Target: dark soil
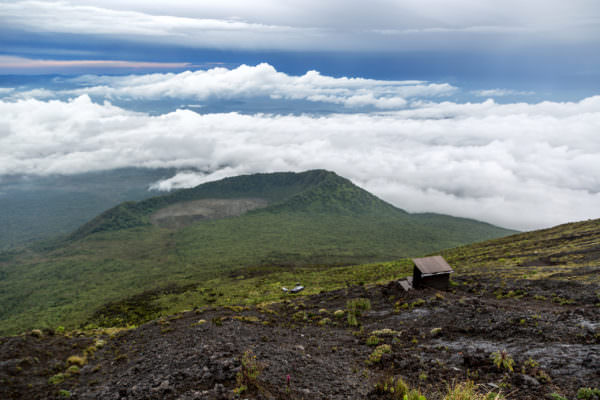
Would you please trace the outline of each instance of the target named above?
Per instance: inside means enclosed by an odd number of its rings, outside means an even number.
[[[30,334],[0,339],[0,399],[55,399],[70,395],[72,399],[211,399],[254,398],[275,399],[351,399],[380,398],[373,385],[391,376],[401,377],[412,387],[419,388],[431,400],[439,399],[449,383],[473,380],[482,392],[499,389],[508,399],[543,399],[556,392],[573,400],[579,387],[600,387],[600,311],[597,287],[560,281],[517,281],[500,286],[492,281],[467,282],[457,278],[458,285],[445,292],[430,290],[403,292],[396,283],[368,288],[355,287],[308,297],[290,297],[290,301],[256,308],[228,308],[191,311],[155,321],[111,336],[98,333],[96,337],[54,334],[46,330],[41,337]],[[338,318],[332,314],[337,310],[345,310],[347,299],[368,298],[372,308],[358,317],[359,326],[349,327],[346,317]],[[106,341],[104,346],[88,352],[87,359],[79,371],[67,374],[63,382],[54,384],[48,379],[67,370],[67,357],[82,354],[99,339]],[[379,333],[380,344],[389,344],[392,350],[373,363],[366,362],[375,347],[365,344],[374,331],[388,328],[393,333]],[[236,375],[247,370],[241,363],[242,354],[257,357],[251,364],[261,371],[258,377],[236,382]],[[513,371],[496,368],[491,353],[503,350],[514,360]],[[239,395],[233,391],[243,383],[247,388]]]

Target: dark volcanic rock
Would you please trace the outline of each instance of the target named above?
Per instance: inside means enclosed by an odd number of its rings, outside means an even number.
[[[579,387],[600,386],[600,345],[597,330],[600,308],[594,306],[497,298],[492,294],[474,294],[466,287],[440,295],[432,290],[402,292],[391,286],[370,288],[356,287],[271,305],[268,309],[256,308],[242,310],[222,309],[184,313],[152,322],[111,336],[97,332],[96,337],[51,335],[0,338],[0,399],[56,399],[67,390],[73,399],[222,399],[246,398],[267,399],[353,399],[374,398],[373,385],[391,376],[402,377],[411,387],[420,387],[430,400],[439,400],[438,392],[445,390],[445,382],[472,379],[488,388],[505,383],[511,384],[511,399],[536,400],[557,389],[572,398]],[[345,318],[337,318],[332,315],[335,310],[345,308],[347,298],[368,298],[373,308],[359,317],[361,327],[349,327]],[[377,361],[367,362],[376,347],[367,345],[367,338],[374,335],[390,348]],[[513,361],[514,373],[494,365],[491,353],[504,350]],[[237,381],[247,371],[241,360],[246,352],[259,373],[255,378]],[[79,371],[69,370],[67,359],[73,355],[87,356]],[[102,339],[106,344],[89,351],[97,339]],[[242,384],[246,386],[240,396],[235,392]],[[327,323],[319,322],[326,317],[331,320]]]

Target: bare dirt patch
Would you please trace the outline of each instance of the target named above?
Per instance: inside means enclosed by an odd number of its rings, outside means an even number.
[[[206,199],[177,203],[159,210],[151,215],[150,219],[152,223],[161,227],[173,229],[177,229],[194,223],[203,220],[212,220],[238,216],[255,209],[264,208],[269,204],[266,200],[258,198],[242,198],[240,199]]]

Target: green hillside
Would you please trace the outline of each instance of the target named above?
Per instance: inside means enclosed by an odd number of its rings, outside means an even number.
[[[170,304],[163,304],[158,308],[172,310],[193,305],[178,298],[176,294],[227,278],[232,271],[251,266],[276,266],[292,270],[299,267],[347,265],[413,256],[513,233],[507,230],[472,220],[432,214],[409,214],[386,203],[331,172],[318,170],[301,173],[261,174],[230,178],[138,202],[124,203],[102,214],[79,229],[66,241],[49,250],[30,249],[9,253],[0,253],[0,334],[6,334],[33,327],[64,325],[74,327],[87,321],[108,302],[117,303],[142,293],[150,293],[160,301],[161,296],[170,295]],[[150,223],[151,214],[170,205],[196,200],[214,199],[261,198],[267,200],[268,206],[236,217],[202,221],[178,230],[164,229]]]
[[[300,174],[288,173],[259,174],[240,176],[207,183],[190,189],[178,190],[168,195],[153,197],[144,201],[136,202],[126,202],[105,212],[75,231],[71,238],[78,239],[97,232],[111,231],[138,226],[150,225],[149,215],[162,208],[177,203],[201,199],[218,198],[223,199],[246,198],[262,198],[273,204],[280,204],[284,201],[312,190],[331,179],[333,175],[327,171],[315,170]]]
[[[473,279],[488,278],[501,284],[506,279],[544,280],[548,282],[554,280],[565,280],[600,284],[600,219],[558,225],[552,228],[518,234],[443,251],[444,257],[463,275],[472,276]]]

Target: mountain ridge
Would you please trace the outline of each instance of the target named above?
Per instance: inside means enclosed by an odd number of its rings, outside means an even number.
[[[453,218],[486,224],[491,228],[498,228],[513,232],[517,231],[498,227],[492,224],[468,218],[455,217],[434,213],[421,213],[409,214],[404,210],[382,200],[348,180],[328,170],[316,169],[299,173],[289,172],[262,173],[242,175],[205,183],[189,189],[180,189],[174,192],[136,202],[124,202],[104,212],[79,228],[68,237],[72,240],[81,239],[93,233],[125,229],[152,224],[148,216],[162,208],[181,202],[203,199],[227,199],[262,198],[268,202],[267,207],[257,209],[263,212],[303,212],[345,215],[372,214],[382,214],[392,212],[427,218]]]
[[[302,173],[284,172],[251,174],[225,178],[220,180],[208,182],[192,188],[177,190],[168,194],[153,197],[137,202],[124,202],[104,212],[79,228],[69,237],[73,239],[80,239],[92,233],[130,228],[137,226],[149,225],[150,221],[147,218],[151,213],[175,203],[202,199],[217,198],[227,199],[238,198],[263,198],[273,205],[280,203],[305,190],[312,185],[317,185],[327,176],[333,174],[339,179],[343,179],[332,172],[321,170],[311,170]]]

